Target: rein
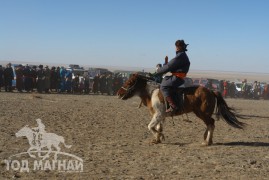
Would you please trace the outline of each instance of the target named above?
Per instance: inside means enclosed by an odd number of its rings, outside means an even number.
[[[135,85],[136,85],[138,80],[136,79],[135,83],[131,86],[127,88],[126,88],[122,86],[121,88],[125,90],[127,93],[127,94],[131,93],[134,89]]]
[[[134,90],[139,78],[143,79],[147,81],[154,81],[154,79],[152,79],[152,78],[141,75],[138,75],[138,76],[135,81],[135,83],[129,87],[126,88],[122,86],[121,89],[125,90],[126,92],[124,96],[121,98],[125,98],[123,97],[130,95],[133,91]]]

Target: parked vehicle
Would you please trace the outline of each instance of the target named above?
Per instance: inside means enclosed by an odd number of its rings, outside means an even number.
[[[242,90],[242,82],[235,82],[236,90],[239,92],[243,91]]]
[[[212,89],[215,90],[219,90],[219,80],[215,79],[207,78],[194,78],[192,79],[193,81],[193,85],[204,86],[202,87],[207,87],[208,83],[211,83],[212,85]]]

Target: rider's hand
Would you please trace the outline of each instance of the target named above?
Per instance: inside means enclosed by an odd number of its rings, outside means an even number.
[[[165,59],[165,64],[169,63],[168,62],[168,56],[166,56]]]

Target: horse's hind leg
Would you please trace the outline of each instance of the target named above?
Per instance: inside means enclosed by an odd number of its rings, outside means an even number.
[[[204,134],[204,143],[203,141],[202,145],[207,145],[205,146],[212,145],[213,143],[213,134],[215,127],[214,123],[215,121],[214,119],[210,117],[211,118],[206,118],[204,121],[207,126],[207,128]]]
[[[201,116],[200,113],[195,113],[197,117],[198,117],[203,120],[207,127],[205,132],[204,133],[204,142],[201,144],[207,146],[209,145],[212,145],[213,143],[213,134],[215,127],[214,122],[215,124],[215,120],[213,118],[206,116]]]
[[[59,143],[55,143],[57,144],[53,144],[57,151],[56,151],[54,155],[54,159],[57,160],[57,156],[61,149],[59,146]]]

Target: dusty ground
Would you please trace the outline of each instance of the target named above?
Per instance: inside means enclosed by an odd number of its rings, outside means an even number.
[[[150,118],[148,111],[145,107],[138,109],[139,99],[135,98],[125,101],[120,100],[113,96],[89,95],[59,95],[55,94],[45,95],[38,95],[1,92],[0,97],[1,106],[0,119],[0,166],[0,179],[9,179],[13,178],[28,179],[147,179],[268,179],[269,165],[269,115],[268,111],[269,101],[258,100],[227,99],[228,104],[240,110],[241,114],[253,116],[251,118],[243,121],[248,124],[245,130],[234,129],[222,121],[217,121],[214,137],[214,145],[209,147],[201,147],[202,137],[206,126],[192,114],[189,114],[189,120],[185,120],[187,116],[167,119],[164,132],[167,141],[157,145],[148,145],[152,137],[147,128]],[[63,136],[67,144],[73,145],[69,150],[61,145],[62,151],[76,155],[83,159],[83,172],[34,171],[26,172],[7,170],[6,164],[2,161],[15,154],[27,151],[29,145],[26,138],[16,137],[15,133],[26,125],[37,127],[36,118],[41,118],[46,127],[46,131],[52,133]],[[31,159],[28,155],[17,159]]]

